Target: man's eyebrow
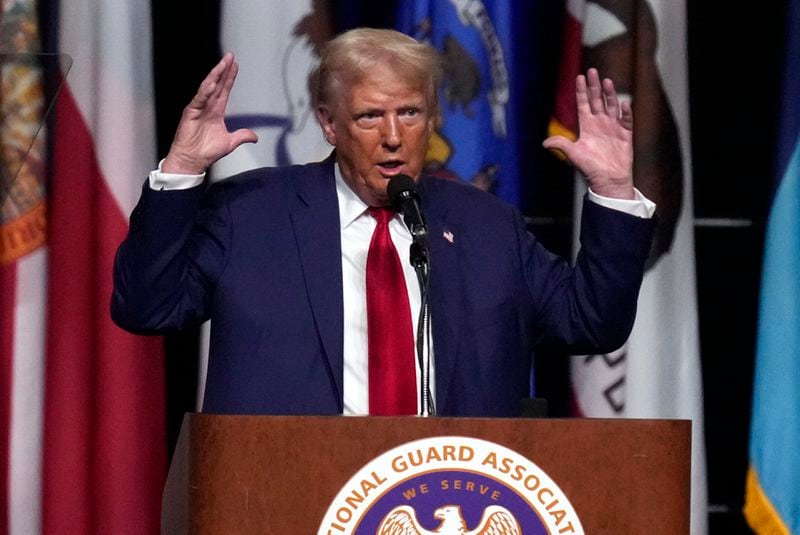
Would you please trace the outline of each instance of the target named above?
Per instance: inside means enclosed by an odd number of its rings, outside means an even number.
[[[383,113],[384,109],[380,107],[372,106],[364,106],[366,107],[356,108],[353,111],[353,115],[376,114]]]

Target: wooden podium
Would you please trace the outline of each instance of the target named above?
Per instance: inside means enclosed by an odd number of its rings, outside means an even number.
[[[170,534],[254,533],[315,534],[335,497],[355,473],[374,458],[395,447],[416,439],[440,436],[472,437],[489,441],[513,450],[539,466],[567,496],[587,534],[684,534],[689,532],[691,422],[682,420],[522,419],[424,418],[412,417],[286,417],[189,414],[184,420],[163,496],[162,532]]]

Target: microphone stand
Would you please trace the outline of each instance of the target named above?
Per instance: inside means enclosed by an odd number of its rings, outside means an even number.
[[[416,352],[420,371],[420,415],[428,417],[436,413],[430,386],[431,341],[430,328],[429,295],[430,264],[427,229],[421,212],[419,196],[416,191],[416,184],[410,176],[400,174],[390,179],[387,190],[395,209],[403,215],[403,219],[412,236],[412,243],[410,249],[410,262],[416,273],[420,289],[421,305],[418,319]]]
[[[435,415],[435,407],[430,388],[430,371],[431,353],[429,295],[430,269],[430,258],[427,237],[427,229],[422,225],[413,225],[410,229],[413,241],[410,247],[410,262],[415,271],[420,289],[421,302],[417,330],[417,356],[420,369],[420,408],[420,415],[426,417]]]

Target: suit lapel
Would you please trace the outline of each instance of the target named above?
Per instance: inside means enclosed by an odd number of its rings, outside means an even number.
[[[343,311],[341,253],[339,214],[333,169],[333,156],[321,164],[312,166],[310,172],[296,174],[294,184],[298,202],[293,207],[291,216],[307,290],[317,329],[323,346],[329,369],[338,391],[339,409],[342,410],[343,388]]]

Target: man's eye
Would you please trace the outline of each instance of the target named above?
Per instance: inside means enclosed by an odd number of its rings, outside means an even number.
[[[407,116],[408,117],[415,117],[420,114],[420,110],[416,108],[409,108],[403,111],[403,115]]]

